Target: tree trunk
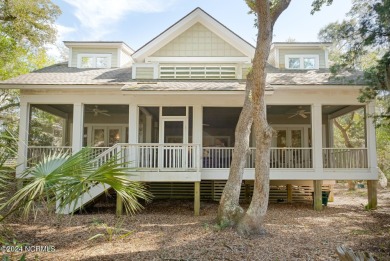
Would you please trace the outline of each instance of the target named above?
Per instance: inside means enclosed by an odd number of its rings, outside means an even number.
[[[353,191],[356,190],[356,181],[352,180],[347,180],[348,188],[349,191]]]
[[[222,226],[234,226],[242,216],[244,212],[239,203],[240,192],[244,169],[246,161],[246,157],[249,150],[249,141],[252,123],[253,122],[252,113],[252,102],[250,98],[251,86],[247,83],[245,100],[235,131],[235,142],[229,174],[229,178],[224,188],[220,201],[218,211],[217,222]]]
[[[340,131],[343,137],[345,146],[348,148],[353,148],[353,146],[351,142],[348,134],[348,130],[349,130],[353,123],[353,119],[355,114],[356,113],[352,112],[349,121],[348,125],[345,127],[340,124],[337,120],[338,119],[334,119],[334,124]],[[348,190],[352,191],[355,190],[356,190],[356,181],[352,180],[349,180],[347,181],[348,185]]]
[[[253,117],[254,128],[256,144],[256,157],[254,190],[251,203],[243,218],[239,221],[238,229],[239,233],[247,235],[250,234],[263,234],[262,224],[268,207],[269,189],[269,167],[270,151],[273,129],[268,125],[266,115],[266,106],[264,97],[265,87],[266,86],[265,59],[260,59],[263,61],[260,65],[256,66],[258,69],[251,74],[248,82],[254,81],[259,84],[259,88],[254,88],[252,95],[253,103],[252,117]],[[257,54],[261,57],[268,57],[269,49],[263,48]],[[271,38],[265,39],[263,41],[269,40],[269,46]]]
[[[334,125],[339,129],[342,134],[344,141],[345,146],[348,148],[353,148],[353,146],[348,135],[348,131],[352,125],[353,123],[353,119],[355,114],[353,111],[351,114],[351,117],[347,126],[345,127],[342,126],[337,120],[338,119],[334,119]]]
[[[373,255],[364,252],[360,252],[356,253],[351,249],[349,249],[343,246],[338,246],[336,249],[336,251],[340,261],[375,261],[375,259],[371,256]]]
[[[252,113],[256,142],[256,154],[255,175],[254,190],[251,203],[247,211],[243,217],[239,222],[237,229],[239,233],[244,235],[257,234],[264,234],[263,222],[268,208],[269,190],[269,170],[270,150],[273,131],[267,122],[265,96],[266,82],[266,67],[271,45],[273,26],[277,18],[288,6],[291,1],[283,1],[273,2],[271,7],[270,1],[262,0],[256,0],[255,10],[257,14],[258,24],[258,33],[257,44],[254,58],[252,71],[248,76],[247,84],[253,86],[252,94],[253,108]]]
[[[267,210],[269,190],[269,158],[272,134],[272,130],[267,122],[266,115],[266,106],[264,98],[266,83],[266,74],[265,70],[272,39],[272,29],[274,24],[279,16],[288,6],[291,0],[284,0],[272,1],[272,6],[269,0],[246,0],[247,4],[257,16],[258,26],[258,36],[256,49],[251,72],[247,75],[247,80],[245,102],[236,129],[235,138],[236,138],[229,178],[225,186],[218,211],[218,220],[219,224],[225,226],[238,225],[238,231],[246,234],[261,233],[262,229],[261,227],[263,219]],[[242,209],[239,205],[239,198],[242,178],[249,146],[249,138],[252,122],[255,122],[256,142],[256,155],[255,178],[254,192],[251,204],[245,216]]]
[[[255,175],[254,190],[251,203],[247,211],[244,216],[240,221],[238,227],[238,232],[245,235],[254,234],[264,234],[265,231],[262,226],[268,208],[269,190],[269,165],[271,141],[273,132],[272,129],[262,117],[258,117],[254,120],[254,124],[256,135],[256,156]],[[261,108],[262,113],[265,115],[265,110]]]

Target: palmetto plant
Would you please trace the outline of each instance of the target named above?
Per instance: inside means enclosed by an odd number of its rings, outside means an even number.
[[[43,202],[55,205],[59,211],[69,206],[74,210],[78,201],[83,194],[88,192],[90,188],[98,184],[110,185],[122,199],[127,213],[133,213],[143,208],[137,199],[143,199],[147,201],[151,198],[151,194],[146,190],[142,183],[136,182],[129,180],[131,169],[127,168],[118,156],[112,158],[101,165],[97,167],[93,151],[89,148],[85,148],[73,155],[57,154],[45,155],[42,161],[25,172],[22,177],[26,185],[16,192],[2,207],[9,207],[9,213],[20,210],[24,216],[28,216],[37,203]]]
[[[15,166],[10,165],[8,161],[15,159],[17,152],[17,144],[16,139],[13,133],[7,130],[0,133],[0,203],[3,201],[5,192],[9,186],[13,176],[15,172]]]
[[[107,241],[110,242],[114,240],[115,239],[123,239],[135,233],[135,231],[131,230],[131,231],[126,229],[122,227],[123,225],[124,219],[118,219],[118,221],[113,225],[115,226],[110,226],[105,223],[97,224],[97,228],[103,232],[101,233],[96,234],[88,239],[88,241],[97,239],[98,238],[103,238]]]
[[[9,167],[4,166],[5,161],[6,157],[3,152],[0,152],[0,201],[1,203],[4,199],[4,196],[6,189],[8,186],[10,179],[11,179],[9,173]]]

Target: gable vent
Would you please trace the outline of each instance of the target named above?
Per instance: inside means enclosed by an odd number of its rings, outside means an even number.
[[[236,66],[160,66],[160,78],[163,79],[236,79]]]

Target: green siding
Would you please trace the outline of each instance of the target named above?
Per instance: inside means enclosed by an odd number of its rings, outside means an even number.
[[[77,67],[77,55],[80,54],[111,54],[111,66],[114,67],[119,67],[118,64],[118,49],[114,48],[92,48],[84,47],[86,48],[73,47],[72,50],[72,62],[71,67]]]
[[[136,72],[136,79],[153,79],[154,69],[153,67],[137,67]]]
[[[152,55],[150,56],[157,57],[244,57],[245,55],[241,52],[223,40],[200,23],[197,23],[191,27],[184,32]]]

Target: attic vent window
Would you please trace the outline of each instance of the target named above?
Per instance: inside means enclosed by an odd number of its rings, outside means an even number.
[[[236,79],[236,66],[160,66],[160,78],[163,79]]]
[[[285,58],[285,67],[288,69],[302,69],[306,70],[315,69],[319,69],[319,55],[286,55]]]
[[[80,68],[111,68],[111,54],[78,54],[77,57],[77,67]]]

